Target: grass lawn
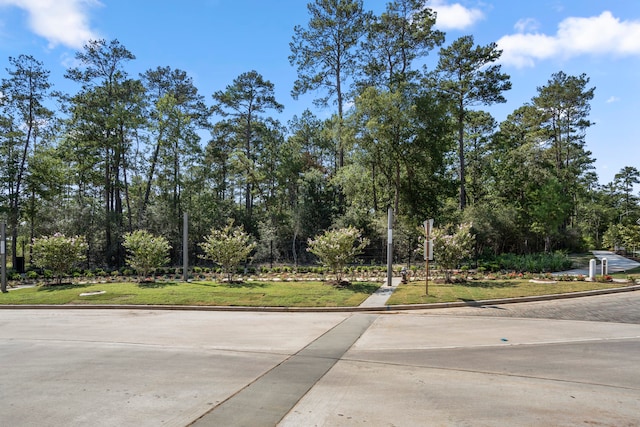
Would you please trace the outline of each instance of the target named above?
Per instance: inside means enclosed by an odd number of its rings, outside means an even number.
[[[13,290],[0,296],[0,304],[113,304],[172,305],[240,306],[313,307],[326,307],[357,306],[379,287],[381,283],[357,282],[346,288],[338,288],[323,282],[247,282],[239,284],[231,284],[203,281],[186,283],[182,282],[159,282],[146,284],[130,283],[75,284],[40,286]],[[82,296],[80,294],[97,292],[106,291],[101,294]]]
[[[638,268],[631,269],[624,272],[612,274],[612,277],[617,278],[627,278],[636,279],[634,280],[640,279],[640,267],[636,267]]]
[[[358,306],[380,286],[380,282],[354,282],[350,287],[338,288],[326,282],[316,281],[249,281],[238,284],[231,284],[208,281],[181,282],[160,281],[153,283],[141,284],[130,282],[115,283],[50,285],[17,289],[0,295],[0,305],[17,304],[97,304],[178,305],[272,307],[341,307]],[[429,296],[425,295],[425,281],[415,281],[405,285],[400,285],[387,302],[388,305],[432,303],[459,301],[473,301],[572,292],[619,287],[627,284],[612,282],[561,281],[554,283],[533,283],[525,279],[473,280],[459,284],[441,284],[429,283]],[[613,274],[615,278],[629,278],[640,279],[640,268],[623,273]],[[105,293],[83,296],[79,294],[101,292]]]
[[[562,293],[621,287],[632,284],[609,282],[561,281],[554,283],[533,283],[528,280],[515,280],[487,280],[471,281],[459,284],[436,284],[429,281],[429,295],[425,295],[425,282],[423,281],[400,285],[387,302],[388,305],[432,303],[462,301],[474,301]]]

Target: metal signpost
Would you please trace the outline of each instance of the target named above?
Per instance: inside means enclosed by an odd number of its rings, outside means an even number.
[[[433,260],[433,242],[431,239],[431,231],[433,227],[434,219],[429,219],[424,222],[425,235],[424,258],[426,265],[425,293],[428,296],[429,268],[429,260]]]

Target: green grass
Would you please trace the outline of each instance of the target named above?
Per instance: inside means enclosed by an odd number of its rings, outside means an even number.
[[[0,304],[113,304],[174,305],[237,306],[314,307],[328,307],[357,306],[379,287],[379,283],[358,282],[344,288],[338,288],[324,282],[247,282],[239,284],[231,284],[201,281],[188,283],[180,282],[159,282],[148,284],[126,283],[78,284],[54,285],[17,289],[0,295]],[[81,293],[87,293],[105,291],[102,295],[80,296]]]
[[[611,282],[559,281],[555,283],[533,283],[527,280],[485,280],[483,281],[474,281],[458,284],[441,284],[429,283],[429,295],[425,295],[425,281],[413,282],[404,285],[400,285],[387,302],[388,305],[433,303],[463,301],[475,301],[506,298],[563,293],[620,287],[626,284]]]
[[[275,307],[339,307],[358,306],[379,287],[381,283],[367,282],[356,282],[345,288],[338,288],[326,282],[314,281],[280,282],[252,281],[236,284],[230,284],[207,281],[185,282],[158,281],[154,283],[142,284],[128,282],[118,283],[50,285],[18,289],[0,295],[0,304],[51,304],[55,305],[74,304],[172,305]],[[497,280],[470,281],[460,284],[443,284],[429,283],[429,296],[425,295],[425,281],[417,281],[404,285],[400,285],[388,301],[387,305],[431,303],[459,301],[473,301],[581,291],[619,287],[625,284],[610,282],[562,281],[555,283],[533,283],[527,280]],[[619,278],[640,278],[640,269],[614,275]],[[85,296],[79,294],[106,291],[102,294]]]

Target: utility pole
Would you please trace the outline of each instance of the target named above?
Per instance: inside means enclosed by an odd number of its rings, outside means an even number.
[[[185,212],[183,215],[183,278],[184,282],[188,282],[188,214]]]
[[[7,290],[6,264],[6,222],[3,221],[0,225],[0,262],[1,266],[0,281],[0,291],[3,293],[9,292]]]
[[[393,245],[392,241],[393,233],[393,211],[392,207],[388,207],[388,234],[387,257],[387,285],[392,287],[392,281]]]

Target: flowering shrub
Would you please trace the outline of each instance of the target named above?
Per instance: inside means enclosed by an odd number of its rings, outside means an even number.
[[[343,229],[328,230],[314,239],[309,239],[307,250],[317,256],[322,264],[329,268],[336,276],[336,282],[341,283],[345,266],[356,258],[368,244],[369,240],[361,236],[361,232],[357,229],[353,227],[341,228]]]
[[[138,272],[142,276],[141,280],[144,280],[150,273],[154,273],[156,269],[164,265],[169,261],[168,257],[170,246],[166,238],[159,236],[155,236],[144,230],[139,230],[125,234],[123,244],[127,252],[127,264]]]
[[[67,273],[71,271],[72,267],[85,259],[88,246],[84,236],[67,237],[63,234],[57,233],[52,236],[47,236],[40,238],[34,239],[32,246],[33,256],[32,261],[38,268],[49,268],[59,284],[62,282],[62,277]]]
[[[453,271],[463,260],[471,256],[473,245],[473,236],[470,232],[471,228],[471,224],[461,224],[455,230],[454,234],[446,234],[445,229],[434,229],[432,236],[434,243],[434,257],[439,267],[441,267],[445,274],[445,282],[451,283],[452,279]]]
[[[256,247],[256,243],[251,241],[250,235],[245,232],[241,226],[235,227],[231,221],[222,229],[213,229],[210,235],[205,237],[205,242],[200,245],[204,252],[202,258],[210,260],[220,265],[227,276],[228,281],[231,282],[235,271],[240,263],[248,258],[252,250]]]

